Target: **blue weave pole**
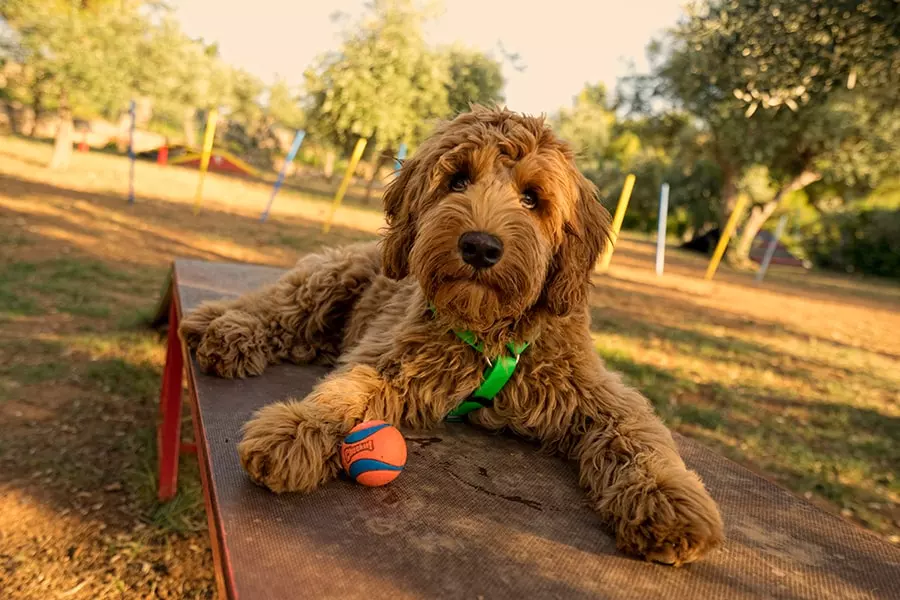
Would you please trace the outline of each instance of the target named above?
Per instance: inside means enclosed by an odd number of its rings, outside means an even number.
[[[401,143],[398,152],[395,162],[395,169],[398,170],[401,168],[402,161],[406,158],[408,149],[406,143]]]
[[[128,155],[130,159],[129,190],[128,201],[129,204],[133,204],[135,200],[134,186],[135,172],[135,165],[134,138],[136,118],[136,104],[134,100],[131,100],[129,109],[130,117],[130,129]]]
[[[268,217],[275,198],[280,188],[283,183],[288,165],[292,163],[305,137],[305,131],[299,129],[295,135],[292,145],[286,158],[274,187],[272,193],[265,209],[262,213],[260,219],[260,223],[265,222]]]

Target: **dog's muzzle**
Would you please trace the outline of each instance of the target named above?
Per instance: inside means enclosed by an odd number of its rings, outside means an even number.
[[[477,269],[487,269],[498,263],[503,253],[503,242],[498,238],[488,233],[471,231],[461,235],[458,242],[458,247],[464,262]]]

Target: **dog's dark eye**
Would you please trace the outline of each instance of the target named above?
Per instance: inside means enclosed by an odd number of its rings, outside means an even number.
[[[520,200],[523,206],[529,209],[533,209],[537,207],[539,199],[537,192],[532,189],[528,189],[523,192]]]
[[[449,186],[452,192],[464,192],[470,184],[470,178],[467,172],[458,172],[451,177]]]

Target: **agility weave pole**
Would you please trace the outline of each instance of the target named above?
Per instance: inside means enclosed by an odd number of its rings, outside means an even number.
[[[305,137],[305,130],[298,130],[295,135],[292,145],[287,155],[266,207],[262,213],[260,218],[260,222],[265,222],[269,214],[275,198],[283,183],[288,165],[292,163]]]
[[[367,138],[360,138],[357,141],[346,171],[343,179],[333,201],[329,215],[323,227],[323,233],[327,234],[330,230],[335,215],[349,186],[350,180],[360,159],[365,149],[367,142]]]
[[[205,132],[201,158],[200,171],[197,189],[195,195],[193,210],[194,215],[198,214],[199,212],[202,199],[204,182],[208,167],[214,139],[218,113],[216,109],[212,109],[209,113]]]
[[[604,272],[608,269],[612,256],[624,218],[625,213],[632,193],[635,182],[635,175],[629,174],[626,178],[621,192],[613,221],[610,239],[610,243],[601,259],[599,267],[600,271]]]
[[[768,246],[759,270],[755,278],[756,282],[762,282],[769,267],[781,237],[783,235],[787,221],[787,215],[782,215],[777,225],[773,237]]]
[[[397,156],[395,160],[395,169],[398,170],[402,167],[402,161],[406,158],[408,150],[406,143],[401,143],[399,147]]]
[[[657,276],[662,276],[664,271],[665,251],[667,223],[668,204],[669,194],[669,183],[663,183],[660,192],[660,202],[657,237],[656,261],[655,268]]]
[[[741,194],[728,220],[716,247],[704,277],[707,280],[711,280],[714,276],[730,239],[736,228],[737,222],[744,210],[749,198],[746,194]]]
[[[136,122],[136,103],[131,99],[129,109],[130,119],[129,140],[128,155],[130,160],[129,183],[128,204],[134,204],[135,198],[135,184],[134,186],[136,156],[134,150],[134,137]]]

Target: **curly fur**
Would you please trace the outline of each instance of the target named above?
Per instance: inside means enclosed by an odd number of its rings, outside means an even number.
[[[483,341],[487,355],[498,355],[509,341],[532,340],[513,377],[489,408],[471,413],[469,421],[490,429],[509,429],[578,462],[581,482],[595,511],[614,529],[620,549],[655,561],[678,565],[696,560],[723,540],[723,525],[717,508],[696,474],[686,469],[669,434],[645,398],[606,368],[592,347],[587,297],[594,264],[608,239],[609,214],[597,201],[595,188],[575,168],[571,151],[541,120],[501,110],[477,107],[439,128],[406,163],[383,197],[388,226],[381,243],[327,250],[304,258],[274,286],[232,301],[207,303],[185,318],[180,331],[204,370],[226,377],[257,375],[268,365],[280,361],[337,363],[337,367],[306,399],[267,405],[246,425],[239,450],[243,466],[254,480],[276,492],[312,490],[338,474],[338,443],[360,420],[379,419],[417,429],[436,425],[480,384],[485,359],[455,337],[452,329],[470,329]],[[504,242],[503,257],[493,268],[477,271],[462,261],[457,248],[459,235],[468,231],[486,231]],[[464,191],[452,191],[449,181],[461,172],[471,181]],[[538,194],[539,204],[530,210],[520,200],[525,189]]]

